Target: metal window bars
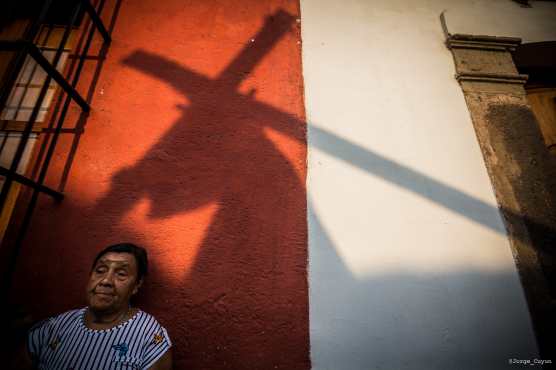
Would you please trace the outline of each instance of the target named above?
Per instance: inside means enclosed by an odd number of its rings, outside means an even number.
[[[105,0],[98,1],[95,7],[89,0],[72,0],[73,10],[70,19],[56,48],[48,48],[55,52],[51,62],[47,59],[35,41],[47,15],[51,10],[54,0],[45,0],[39,13],[27,28],[22,39],[16,40],[0,40],[0,51],[16,52],[8,66],[6,76],[0,87],[0,108],[4,109],[16,84],[20,72],[30,57],[47,74],[43,82],[28,119],[21,132],[19,142],[9,166],[0,166],[0,175],[4,180],[0,193],[0,211],[5,215],[5,207],[9,206],[8,197],[13,184],[18,183],[33,189],[21,223],[18,228],[5,265],[4,275],[0,288],[2,293],[6,293],[11,287],[16,262],[40,193],[46,194],[60,202],[64,197],[63,193],[44,184],[45,178],[72,100],[77,104],[85,115],[91,110],[89,104],[76,88],[96,31],[100,33],[103,40],[102,50],[105,52],[111,41],[110,34],[99,17],[105,5]],[[41,153],[43,157],[35,178],[27,176],[19,170],[35,124],[52,81],[59,85],[61,90],[58,102],[63,104],[58,106],[56,114],[52,115],[52,120],[57,120],[53,130],[49,131],[50,139],[45,152]],[[78,18],[83,11],[88,16],[91,22],[84,22],[81,39],[85,43],[76,48],[72,64],[65,75],[57,69],[69,38]],[[31,73],[36,70],[36,65]]]

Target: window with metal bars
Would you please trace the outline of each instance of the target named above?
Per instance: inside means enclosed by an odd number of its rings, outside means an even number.
[[[100,17],[105,4],[105,0],[98,0],[93,3],[89,0],[13,0],[0,6],[5,9],[0,18],[0,237],[3,247],[10,249],[8,261],[3,264],[7,267],[1,289],[9,289],[17,257],[39,195],[46,194],[59,201],[63,199],[63,193],[44,184],[49,165],[71,103],[76,103],[85,115],[90,109],[89,104],[76,88],[95,34],[100,35],[104,41],[100,53],[104,55],[110,42],[110,36]],[[15,237],[6,242],[3,237],[22,185],[31,189],[30,198],[23,217],[14,233]],[[49,120],[49,138],[41,150],[43,155],[33,177],[26,172],[34,146],[46,120]],[[57,100],[56,114],[48,114],[54,98]]]

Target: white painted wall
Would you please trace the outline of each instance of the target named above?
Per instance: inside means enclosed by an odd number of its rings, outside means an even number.
[[[526,9],[508,0],[458,1],[434,0],[426,1],[302,0],[303,61],[307,115],[309,123],[309,268],[311,356],[314,369],[346,370],[360,369],[507,369],[509,359],[532,359],[538,356],[528,311],[510,249],[461,89],[455,80],[452,56],[445,46],[438,15],[444,10],[450,32],[522,37],[526,41],[556,40],[556,27],[550,27],[556,18],[556,4],[534,2],[534,8]]]

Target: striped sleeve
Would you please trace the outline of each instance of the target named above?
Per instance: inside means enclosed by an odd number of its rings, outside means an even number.
[[[54,331],[54,326],[55,322],[54,318],[50,318],[42,321],[36,324],[29,330],[27,340],[27,348],[29,353],[33,359],[38,359],[41,355],[48,343]]]
[[[141,366],[141,370],[147,370],[168,351],[172,344],[168,334],[165,328],[155,321],[153,327],[147,330],[143,350],[143,356]]]

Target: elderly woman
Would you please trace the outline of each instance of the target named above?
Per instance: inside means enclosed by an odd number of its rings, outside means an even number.
[[[172,368],[171,349],[171,342],[166,330],[158,323],[154,317],[130,305],[130,298],[137,293],[147,273],[147,252],[142,248],[128,242],[107,247],[95,257],[86,290],[88,307],[69,311],[39,323],[31,329],[28,336],[27,351],[24,350],[17,368],[33,369],[79,370],[138,369],[167,370]]]

